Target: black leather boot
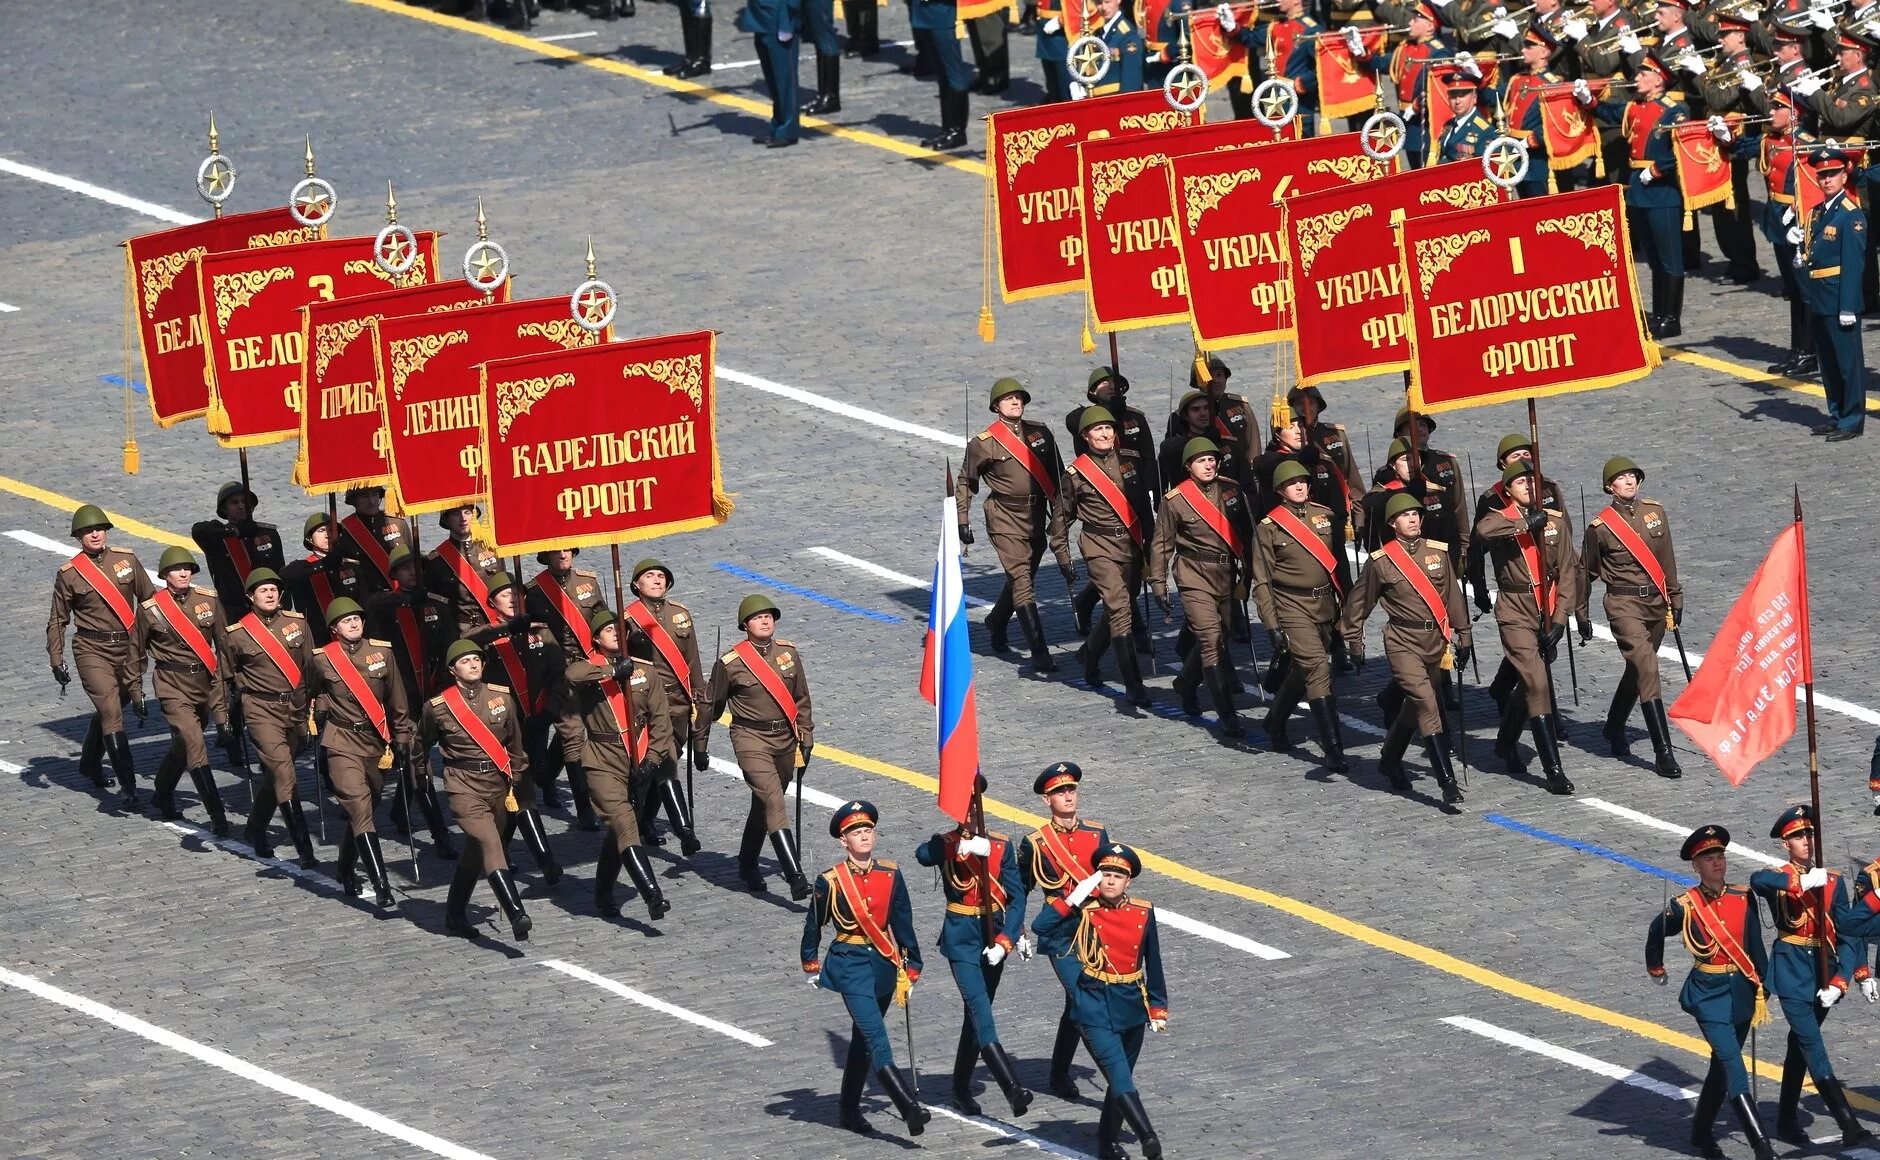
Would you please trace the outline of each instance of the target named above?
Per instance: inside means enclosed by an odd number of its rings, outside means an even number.
[[[432,839],[434,853],[440,860],[455,860],[459,855],[459,851],[444,821],[442,810],[436,795],[436,789],[427,766],[413,771],[415,793]]]
[[[527,941],[533,923],[524,910],[510,871],[504,869],[490,872],[487,879],[500,906],[511,925],[513,938],[518,942]]]
[[[1330,772],[1342,774],[1347,772],[1348,767],[1338,729],[1336,710],[1330,697],[1312,699],[1307,703],[1315,724],[1324,760],[1324,767]]]
[[[1086,582],[1076,595],[1072,605],[1076,632],[1081,636],[1088,636],[1091,630],[1096,607],[1100,601],[1100,595],[1094,583]]]
[[[661,69],[662,74],[671,77],[680,76],[684,68],[694,59],[696,34],[694,27],[695,17],[689,5],[682,0],[678,5],[682,35],[683,53],[679,60]]]
[[[1017,608],[1015,614],[1026,637],[1030,649],[1034,672],[1049,673],[1056,671],[1056,666],[1050,652],[1036,604],[1032,604]]]
[[[1518,681],[1518,677],[1512,666],[1504,659],[1498,668],[1487,690],[1498,709],[1505,707],[1508,697]]]
[[[694,822],[682,789],[676,778],[663,781],[660,786],[660,795],[669,822],[674,832],[680,839],[682,855],[689,857],[700,852],[702,846],[697,837]]]
[[[838,1106],[839,1112],[838,1127],[865,1136],[874,1130],[861,1113],[860,1098],[866,1082],[868,1057],[866,1046],[857,1032],[852,1035],[842,1074]]]
[[[198,797],[210,818],[211,831],[219,838],[226,838],[230,832],[224,803],[210,767],[202,766],[189,772]]]
[[[478,937],[478,932],[470,922],[466,907],[477,882],[477,872],[466,865],[461,864],[456,868],[447,893],[445,919],[445,934],[470,940]]]
[[[1669,779],[1680,778],[1682,772],[1675,755],[1667,714],[1661,698],[1640,703],[1655,754],[1655,770],[1659,776]]]
[[[362,892],[355,869],[357,858],[357,848],[353,840],[354,836],[349,824],[344,833],[337,849],[334,877],[341,885],[346,896],[350,898],[360,897]]]
[[[841,108],[840,95],[840,56],[828,56],[818,53],[816,58],[817,84],[817,94],[803,106],[803,113],[818,115],[839,112]]]
[[[169,821],[183,820],[183,815],[175,803],[174,792],[184,770],[181,747],[173,743],[165,755],[154,778],[154,787],[152,802],[162,820]]]
[[[375,905],[382,911],[396,910],[397,902],[391,889],[377,833],[368,832],[354,837],[358,858],[365,868],[365,872],[375,891]]]
[[[640,893],[652,920],[657,921],[670,912],[670,905],[664,898],[662,890],[642,847],[634,846],[623,852],[622,860],[629,875]]]
[[[102,788],[108,784],[104,771],[104,742],[100,716],[94,713],[91,718],[86,735],[82,742],[79,769],[95,787]]]
[[[1536,748],[1537,757],[1542,767],[1548,791],[1558,796],[1572,795],[1575,786],[1566,777],[1562,769],[1560,754],[1551,719],[1543,714],[1530,720],[1529,726]]]
[[[1831,1114],[1842,1132],[1842,1147],[1853,1147],[1872,1139],[1873,1134],[1858,1121],[1848,1103],[1840,1081],[1834,1077],[1818,1082],[1818,1089]]]
[[[921,1104],[905,1078],[896,1067],[884,1067],[876,1070],[875,1077],[907,1124],[909,1135],[919,1137],[932,1116]]]
[[[613,835],[609,834],[602,842],[597,859],[594,887],[594,900],[597,911],[605,916],[618,917],[621,909],[613,891],[623,863]]]
[[[1244,735],[1234,705],[1228,670],[1225,664],[1216,664],[1206,670],[1206,678],[1218,715],[1222,736],[1229,739],[1238,740]]]
[[[1730,1102],[1745,1136],[1752,1147],[1755,1160],[1775,1160],[1776,1155],[1761,1127],[1749,1095],[1745,1093],[1737,1096]]]
[[[549,844],[539,813],[533,809],[524,809],[512,816],[512,824],[522,832],[524,840],[540,870],[544,884],[552,886],[561,881],[562,871]]]
[[[281,804],[280,812],[296,851],[299,865],[306,870],[316,869],[319,864],[308,828],[301,802],[296,799]]]
[[[1109,647],[1112,638],[1109,618],[1106,612],[1099,615],[1087,634],[1087,638],[1074,654],[1082,663],[1085,682],[1093,689],[1101,689],[1105,683],[1101,667],[1102,656]]]
[[[1161,1144],[1150,1123],[1142,1104],[1139,1092],[1132,1091],[1125,1093],[1117,1093],[1112,1097],[1124,1119],[1137,1135],[1139,1144],[1146,1160],[1160,1160],[1162,1153]]]
[[[881,48],[878,26],[878,13],[876,5],[865,0],[858,0],[855,19],[850,22],[851,33],[848,54],[865,58],[870,58],[878,54]]]
[[[1603,734],[1608,742],[1613,756],[1628,756],[1630,751],[1626,727],[1633,708],[1637,702],[1637,688],[1636,673],[1628,665],[1615,692],[1603,728]]]
[[[1030,1105],[1033,1097],[1031,1092],[1022,1086],[1018,1080],[1013,1062],[1000,1043],[992,1043],[981,1048],[981,1055],[1008,1102],[1014,1116],[1023,1115]]]
[[[1144,684],[1132,637],[1126,635],[1113,639],[1112,643],[1117,665],[1125,687],[1125,700],[1132,706],[1146,708],[1152,706],[1152,699]]]
[[[707,13],[693,17],[695,47],[691,56],[677,75],[683,79],[693,79],[711,74],[712,68],[713,17]]]
[[[1008,629],[1014,610],[1011,581],[1007,580],[987,615],[985,623],[990,639],[990,646],[995,653],[1003,654],[1009,651]]]
[[[1073,1101],[1079,1098],[1079,1091],[1068,1073],[1081,1040],[1081,1035],[1076,1024],[1069,1015],[1061,1015],[1056,1034],[1050,1063],[1049,1084],[1051,1091],[1061,1099]]]
[[[964,1115],[977,1116],[982,1114],[982,1109],[971,1093],[971,1079],[978,1057],[976,1036],[973,1030],[970,1018],[963,1018],[957,1043],[955,1058],[951,1074],[951,1091],[955,1104]]]
[[[1778,1092],[1778,1110],[1775,1134],[1778,1140],[1803,1148],[1812,1147],[1812,1141],[1801,1125],[1798,1118],[1801,1090],[1806,1074],[1805,1056],[1799,1040],[1792,1033],[1787,1037],[1785,1055]]]
[[[245,824],[244,837],[247,843],[253,850],[258,859],[274,859],[275,853],[269,833],[269,825],[272,809],[265,804],[265,799],[257,798],[252,805]]]
[[[789,884],[793,901],[802,901],[810,896],[810,886],[802,871],[798,857],[794,834],[788,827],[770,834],[771,842],[782,872]]]
[[[1136,652],[1142,655],[1151,655],[1154,651],[1146,618],[1141,615],[1136,615],[1133,620],[1131,634],[1132,641]],[[1136,607],[1141,608],[1142,604],[1138,603]]]
[[[1287,728],[1287,721],[1297,704],[1295,691],[1282,686],[1282,691],[1275,696],[1263,721],[1263,729],[1267,737],[1270,748],[1275,752],[1287,752],[1293,747]]]
[[[1464,800],[1463,792],[1456,778],[1452,760],[1441,735],[1432,735],[1424,738],[1428,759],[1441,789],[1445,811],[1453,814],[1461,812],[1459,808]]]
[[[1519,746],[1519,740],[1525,723],[1522,716],[1525,700],[1517,698],[1504,701],[1494,748],[1495,755],[1503,762],[1506,772],[1517,775],[1523,775],[1528,771]]]
[[[1380,711],[1380,721],[1387,730],[1400,716],[1405,697],[1403,692],[1393,678],[1373,698]]]
[[[1099,1160],[1130,1160],[1120,1141],[1121,1112],[1113,1096],[1106,1092],[1103,1102],[1098,1126]]]
[[[1410,782],[1403,765],[1403,760],[1414,732],[1414,723],[1399,717],[1391,722],[1380,751],[1379,768],[1394,789],[1400,792],[1407,792],[1410,788]]]
[[[1681,336],[1681,319],[1686,278],[1680,274],[1679,276],[1667,276],[1665,311],[1657,337],[1664,338],[1675,338]]]
[[[565,762],[576,815],[576,829],[586,832],[597,832],[602,828],[595,815],[584,766],[577,762]]]
[[[765,833],[763,818],[760,813],[753,812],[747,819],[737,861],[739,876],[746,889],[753,893],[764,893],[767,889],[766,881],[759,868],[758,859]]]
[[[1183,714],[1197,718],[1202,712],[1198,694],[1203,678],[1203,670],[1199,657],[1199,650],[1197,645],[1185,651],[1183,664],[1174,681],[1174,687],[1179,696]]]
[[[135,810],[139,803],[135,780],[135,770],[127,734],[120,731],[105,736],[105,748],[120,791],[118,802],[119,807],[126,810]]]
[[[1724,1080],[1721,1068],[1713,1061],[1696,1101],[1690,1139],[1691,1148],[1699,1156],[1711,1160],[1722,1160],[1724,1154],[1717,1144],[1714,1133],[1714,1122],[1723,1102]]]

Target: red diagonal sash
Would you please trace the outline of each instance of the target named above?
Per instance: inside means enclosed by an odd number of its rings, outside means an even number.
[[[1073,881],[1082,881],[1090,876],[1092,869],[1079,858],[1061,833],[1051,824],[1036,831],[1041,843],[1056,865]]]
[[[232,532],[227,538],[226,546],[239,581],[245,586],[249,575],[253,571],[254,565],[245,543],[239,534]]]
[[[1710,937],[1752,985],[1761,986],[1761,980],[1743,946],[1728,930],[1726,925],[1705,900],[1698,888],[1694,887],[1686,891],[1687,908],[1695,915]]]
[[[592,633],[578,605],[549,573],[542,572],[529,582],[541,592],[551,607],[568,628],[577,646],[591,663],[602,664],[600,655],[594,647]]]
[[[630,758],[636,763],[644,759],[650,745],[650,729],[644,722],[639,729],[629,733],[631,720],[627,694],[616,678],[610,676],[602,679],[600,683],[610,711],[622,735],[631,739],[628,748]]]
[[[988,427],[988,433],[1022,465],[1038,484],[1048,500],[1055,500],[1057,492],[1057,480],[1053,478],[1041,459],[1025,440],[1013,434],[1005,423],[996,421]]]
[[[408,606],[400,605],[395,610],[394,617],[405,646],[407,657],[421,693],[428,691],[427,668],[427,659],[423,650],[421,633],[414,610]]]
[[[765,689],[782,709],[794,730],[797,722],[798,711],[793,694],[784,684],[782,679],[750,641],[739,641],[734,650]]]
[[[643,603],[636,599],[627,606],[625,613],[648,637],[673,671],[688,701],[692,699],[691,672],[682,649],[666,629]]]
[[[391,738],[387,712],[379,698],[366,682],[339,641],[331,641],[320,650],[367,716],[383,741],[389,743]]]
[[[526,667],[511,638],[505,636],[497,639],[492,646],[510,679],[510,687],[525,713],[534,714],[540,710],[536,695],[530,686]]]
[[[1551,620],[1557,600],[1558,587],[1545,585],[1544,566],[1540,549],[1534,538],[1526,529],[1524,519],[1516,503],[1511,500],[1499,513],[1516,524],[1519,529],[1516,539],[1530,576],[1531,583],[1536,589],[1545,593],[1545,614]]]
[[[127,632],[131,630],[135,622],[135,613],[129,602],[120,589],[88,554],[82,552],[75,555],[71,561],[77,571],[94,589],[111,609]]]
[[[1392,540],[1382,548],[1382,554],[1389,558],[1429,608],[1445,639],[1451,636],[1451,625],[1449,613],[1444,599],[1421,569],[1414,562],[1398,540]]]
[[[1341,583],[1337,562],[1330,548],[1297,516],[1284,504],[1279,504],[1269,513],[1274,522],[1305,548],[1325,570],[1334,586],[1339,587]]]
[[[488,585],[453,541],[446,541],[437,550],[437,556],[449,567],[458,583],[474,600],[488,623],[495,624],[501,620],[488,599]]]
[[[891,962],[899,965],[901,958],[899,950],[879,919],[871,912],[864,894],[845,860],[836,867],[835,878],[856,919],[857,924],[876,950]]]
[[[1610,506],[1592,521],[1608,529],[1626,550],[1635,558],[1659,592],[1661,598],[1668,599],[1668,587],[1664,570],[1654,554],[1637,531],[1616,509]]]
[[[1077,457],[1072,466],[1084,478],[1088,481],[1111,508],[1138,547],[1143,547],[1145,540],[1144,533],[1135,511],[1120,487],[1104,472],[1099,464],[1085,453]]]
[[[341,519],[340,525],[348,534],[354,543],[358,545],[369,561],[388,584],[391,580],[391,564],[389,555],[375,532],[370,529],[356,513]]]
[[[992,909],[1003,910],[1009,905],[1009,897],[998,877],[995,868],[1002,862],[1007,846],[1003,841],[990,840],[993,848],[992,855],[985,858],[986,870],[984,880],[988,888],[986,898],[981,900],[982,910],[988,906]],[[970,868],[978,857],[970,855],[961,856],[958,851],[960,836],[955,834],[952,847],[955,861],[966,863],[969,867],[963,878],[949,868],[954,887],[964,895],[978,886],[981,877]]]
[[[510,754],[490,729],[470,708],[458,687],[453,684],[441,694],[441,699],[459,725],[506,777],[513,778]]]
[[[237,623],[250,634],[286,678],[291,687],[300,688],[302,681],[302,673],[298,664],[288,652],[285,646],[267,627],[257,614],[250,612]]]
[[[207,670],[212,674],[217,671],[217,659],[213,648],[196,623],[177,603],[166,587],[154,597],[154,604],[165,622],[190,648]]]
[[[1225,543],[1236,558],[1244,556],[1244,547],[1239,535],[1221,509],[1209,500],[1194,481],[1190,479],[1185,481],[1175,489],[1188,502],[1191,507]]]

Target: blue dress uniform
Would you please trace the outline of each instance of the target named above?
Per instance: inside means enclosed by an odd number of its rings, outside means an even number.
[[[1831,426],[1820,429],[1832,442],[1855,438],[1863,432],[1866,403],[1863,348],[1859,320],[1863,307],[1862,278],[1867,256],[1867,219],[1844,189],[1828,199],[1811,214],[1805,244],[1803,292],[1810,313]],[[1818,174],[1848,171],[1849,155],[1839,150],[1822,150],[1811,161]]]
[[[1084,892],[1075,888],[1070,895],[1050,899],[1034,924],[1041,941],[1068,944],[1078,968],[1074,981],[1067,984],[1077,1025],[1108,1083],[1098,1134],[1104,1158],[1116,1155],[1119,1116],[1136,1132],[1146,1158],[1158,1160],[1162,1149],[1144,1110],[1132,1075],[1147,1027],[1152,1021],[1160,1031],[1168,1016],[1168,1001],[1159,953],[1158,931],[1150,902],[1123,894],[1113,901],[1079,897]],[[1140,858],[1127,846],[1111,842],[1098,854],[1097,871],[1123,873],[1133,880],[1140,872]]]
[[[1039,24],[1035,37],[1035,54],[1042,67],[1045,103],[1068,100],[1070,96],[1068,71],[1066,64],[1069,40],[1062,23],[1063,8],[1062,0],[1040,0],[1038,7]],[[1082,0],[1069,0],[1080,4]]]
[[[1507,112],[1507,124],[1529,148],[1529,168],[1516,188],[1518,196],[1524,199],[1547,195],[1550,170],[1543,122],[1542,91],[1545,87],[1562,84],[1565,79],[1550,68],[1507,75],[1502,91],[1502,106]],[[1524,33],[1523,46],[1540,46],[1549,50],[1549,64],[1559,43],[1543,25],[1535,24]]]
[[[1272,74],[1290,82],[1297,96],[1297,132],[1301,138],[1315,134],[1318,103],[1318,79],[1315,37],[1324,31],[1316,19],[1304,14],[1293,18],[1260,23],[1239,29],[1236,36],[1248,47],[1249,62],[1266,62],[1270,56],[1273,62]]]
[[[1796,376],[1816,373],[1818,366],[1814,331],[1800,277],[1797,246],[1788,240],[1790,227],[1796,225],[1796,167],[1805,149],[1813,144],[1814,136],[1795,131],[1800,115],[1793,97],[1784,91],[1771,95],[1771,108],[1786,108],[1791,128],[1787,133],[1768,132],[1759,141],[1760,165],[1769,195],[1762,208],[1761,231],[1774,250],[1778,271],[1789,308],[1789,357],[1767,368],[1773,373]]]
[[[1408,166],[1419,169],[1426,164],[1429,147],[1427,112],[1422,106],[1425,98],[1424,81],[1430,61],[1447,60],[1458,51],[1456,45],[1434,30],[1443,27],[1438,9],[1428,0],[1419,0],[1412,12],[1410,20],[1427,22],[1432,31],[1425,39],[1417,39],[1412,24],[1412,34],[1385,52],[1370,56],[1362,62],[1373,73],[1382,72],[1390,78],[1397,92],[1399,110],[1406,126],[1403,156]]]
[[[745,6],[738,15],[737,28],[753,35],[765,83],[773,103],[769,133],[753,138],[756,143],[774,147],[794,145],[798,139],[799,130],[797,90],[798,35],[802,22],[802,0],[745,0]]]
[[[934,63],[939,87],[942,126],[940,134],[921,142],[922,147],[939,150],[959,148],[964,144],[969,92],[974,78],[972,68],[964,61],[956,34],[957,6],[952,0],[910,0],[910,24],[918,52]]]
[[[1110,62],[1109,69],[1100,82],[1091,88],[1091,95],[1095,96],[1142,91],[1145,86],[1144,61],[1146,53],[1146,43],[1141,31],[1129,17],[1120,10],[1107,20],[1097,34],[1107,48]]]
[[[1069,830],[1052,820],[1021,839],[1018,859],[1024,894],[1040,889],[1046,900],[1063,896],[1094,871],[1097,851],[1109,843],[1109,836],[1100,823],[1079,818]],[[1056,1035],[1050,1065],[1050,1085],[1053,1092],[1066,1099],[1076,1099],[1078,1093],[1068,1074],[1080,1037],[1068,993],[1079,968],[1066,943],[1039,946],[1068,992]],[[1043,797],[1080,785],[1083,774],[1076,763],[1061,762],[1047,768],[1034,779],[1033,792]]]
[[[1471,110],[1468,116],[1455,116],[1445,128],[1439,143],[1439,157],[1441,163],[1478,159],[1490,141],[1497,135],[1494,126],[1477,107]],[[1452,96],[1475,90],[1471,83],[1460,86],[1453,86],[1448,90]]]
[[[1726,1095],[1759,1159],[1773,1156],[1751,1101],[1749,1077],[1743,1061],[1743,1046],[1752,1026],[1767,1019],[1761,996],[1768,968],[1757,907],[1747,887],[1727,885],[1715,896],[1700,885],[1671,900],[1650,923],[1645,951],[1647,972],[1655,979],[1665,979],[1663,954],[1666,937],[1680,935],[1695,961],[1680,990],[1679,1006],[1694,1018],[1712,1051],[1708,1072],[1696,1106],[1691,1142],[1701,1156],[1720,1156],[1711,1127]],[[1679,856],[1688,861],[1726,848],[1730,839],[1727,829],[1707,824],[1686,837]]]
[[[1821,923],[1820,889],[1803,889],[1803,869],[1792,862],[1780,868],[1762,870],[1751,875],[1750,889],[1768,903],[1777,934],[1768,976],[1768,988],[1778,998],[1790,1028],[1782,1077],[1777,1137],[1802,1144],[1808,1139],[1796,1119],[1804,1065],[1851,1145],[1869,1136],[1848,1110],[1831,1066],[1821,1028],[1829,1008],[1819,1003],[1816,990],[1823,986],[1818,967],[1819,950],[1825,937],[1830,963],[1826,985],[1847,993],[1851,979],[1866,978],[1864,942],[1841,933],[1833,916],[1846,914],[1850,901],[1845,878],[1828,870],[1829,919]],[[1780,841],[1814,834],[1812,807],[1798,804],[1781,813],[1769,834]]]
[[[803,111],[817,116],[840,111],[840,72],[841,50],[834,0],[801,0],[806,33],[814,45],[817,70],[817,94],[804,106]]]
[[[1669,126],[1689,120],[1689,108],[1661,93],[1658,97],[1603,101],[1594,107],[1594,115],[1603,122],[1619,125],[1629,148],[1631,172],[1624,197],[1629,213],[1639,225],[1638,233],[1652,276],[1652,307],[1647,317],[1653,337],[1668,338],[1680,336],[1685,273],[1682,233],[1682,195],[1678,185],[1674,147]],[[1655,72],[1668,87],[1671,79],[1661,63],[1647,56],[1638,73]]]
[[[918,978],[922,966],[906,885],[894,863],[873,859],[864,867],[847,860],[816,878],[801,944],[801,963],[815,986],[840,993],[852,1020],[851,1040],[844,1068],[839,1106],[842,1126],[862,1133],[869,1129],[859,1114],[859,1097],[871,1062],[875,1076],[907,1124],[911,1135],[920,1136],[930,1116],[894,1063],[891,1043],[884,1016],[891,1001],[907,1002],[905,988]],[[830,823],[831,835],[838,838],[853,828],[876,825],[880,813],[867,801],[852,801],[838,808]],[[822,926],[832,923],[837,930],[826,957],[817,958]]]

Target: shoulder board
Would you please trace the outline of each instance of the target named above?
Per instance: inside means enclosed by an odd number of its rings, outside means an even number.
[[[776,645],[791,647],[796,647],[791,641],[780,638],[773,638],[773,643]]]
[[[107,546],[106,551],[110,553],[127,556],[135,556],[132,550],[118,546]]]
[[[1009,836],[1000,832],[987,830],[987,837],[1009,842]]]
[[[1118,32],[1124,34],[1129,34],[1132,30],[1129,24],[1126,20],[1119,20],[1117,27]]]
[[[1329,515],[1332,510],[1328,506],[1316,503],[1309,500],[1306,506],[1308,511],[1316,510]]]
[[[1750,893],[1750,889],[1747,885],[1731,884],[1726,884],[1726,893],[1731,893],[1741,895],[1746,895]]]
[[[435,706],[441,707],[445,707],[444,697],[441,694],[430,699],[428,703]]]
[[[290,609],[281,609],[282,613],[296,619],[306,620],[306,616],[303,613]]]
[[[1330,426],[1341,433],[1346,431],[1345,425],[1335,423]]]
[[[141,606],[147,608],[155,609],[156,605],[155,596],[152,597],[141,602]]]
[[[243,626],[240,620],[230,623],[225,626],[225,633],[232,634],[238,631],[242,631]]]
[[[822,873],[818,876],[828,884],[833,891],[836,885],[836,867],[832,867]]]
[[[1473,122],[1476,127],[1483,129],[1487,129],[1493,127],[1479,113],[1473,118]]]
[[[1178,489],[1170,489],[1165,494],[1165,499],[1172,499],[1177,497],[1178,493]]]
[[[1072,475],[1081,475],[1074,461],[1072,463],[1065,465],[1065,473]]]
[[[62,572],[73,569],[76,565],[70,559],[60,566],[59,571]]]
[[[883,859],[876,859],[876,865],[878,868],[898,872],[898,864],[892,861]]]
[[[738,659],[738,655],[735,650],[724,653],[720,658],[721,663],[729,663]]]
[[[200,585],[192,584],[190,587],[192,592],[205,596],[212,597],[216,595],[213,589]]]
[[[388,648],[392,647],[391,642],[374,638],[368,638],[367,643],[374,646]]]
[[[668,599],[666,603],[669,608],[682,612],[689,613],[689,608],[679,602]]]
[[[1263,517],[1261,521],[1262,525],[1272,524],[1274,522],[1271,516]]]
[[[577,569],[571,569],[571,574],[591,579],[597,579],[596,572]]]
[[[1560,510],[1552,508],[1544,508],[1544,510],[1548,515],[1560,517],[1562,519],[1566,518],[1564,512]]]
[[[1653,499],[1638,497],[1636,503],[1662,508],[1662,503]]]
[[[1102,823],[1094,819],[1084,818],[1079,818],[1079,827],[1090,830],[1105,830],[1106,828]]]
[[[983,430],[978,434],[977,438],[981,440],[991,440],[993,437],[990,430]]]
[[[1447,543],[1430,539],[1426,539],[1424,544],[1428,547],[1443,551],[1447,551],[1449,546]]]
[[[1147,910],[1152,909],[1152,904],[1149,900],[1134,896],[1129,899],[1131,905],[1141,909]]]
[[[1140,454],[1135,450],[1125,447],[1119,445],[1116,449],[1116,453],[1119,458],[1136,459],[1140,458]]]

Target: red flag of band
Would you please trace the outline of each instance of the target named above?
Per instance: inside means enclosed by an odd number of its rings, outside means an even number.
[[[1190,22],[1190,48],[1192,60],[1209,78],[1211,90],[1234,78],[1245,79],[1248,75],[1247,46],[1237,35],[1222,32],[1215,8],[1191,8],[1186,15]]]
[[[1321,34],[1314,43],[1319,93],[1321,126],[1330,118],[1366,115],[1377,107],[1378,89],[1376,78],[1368,69],[1360,67],[1353,59],[1349,43],[1342,35]],[[1381,25],[1361,30],[1361,41],[1368,56],[1384,52],[1389,30]]]
[[[1697,210],[1720,203],[1734,209],[1731,163],[1706,122],[1701,120],[1680,123],[1670,126],[1677,163],[1677,178],[1683,201],[1686,228],[1691,228],[1691,214]],[[1734,115],[1739,124],[1742,118]]]
[[[1732,784],[1740,786],[1758,764],[1786,743],[1795,731],[1797,688],[1813,681],[1807,605],[1806,565],[1803,526],[1798,520],[1780,535],[1720,626],[1715,639],[1688,686],[1666,713],[1707,754]]]
[[[1549,168],[1554,171],[1569,169],[1593,159],[1603,177],[1603,167],[1598,124],[1586,109],[1579,104],[1569,83],[1546,86],[1540,93],[1542,129]],[[1588,80],[1595,99],[1600,98],[1608,83],[1602,80]]]

